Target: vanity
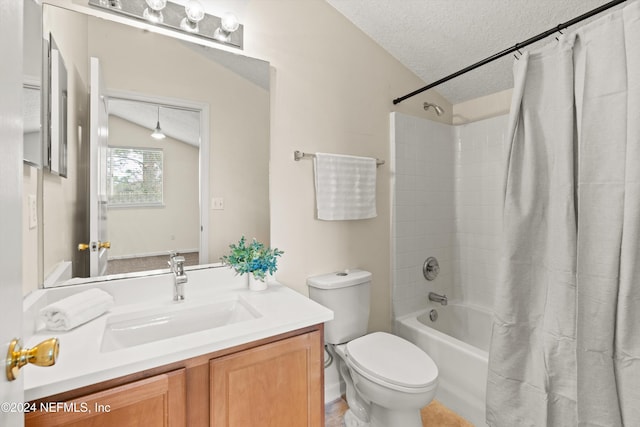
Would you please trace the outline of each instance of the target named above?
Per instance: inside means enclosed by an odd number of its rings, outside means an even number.
[[[172,301],[173,274],[151,275],[34,291],[25,298],[25,342],[28,348],[56,333],[38,329],[37,311],[48,304],[86,289],[99,288],[114,296],[115,305],[105,314],[68,332],[59,332],[60,354],[56,365],[46,368],[30,365],[23,368],[25,399],[35,411],[25,414],[26,426],[79,425],[105,426],[149,425],[180,426],[324,426],[323,367],[323,323],[333,318],[332,312],[289,288],[272,282],[265,291],[249,291],[245,280],[226,267],[205,266],[189,270],[184,302]]]

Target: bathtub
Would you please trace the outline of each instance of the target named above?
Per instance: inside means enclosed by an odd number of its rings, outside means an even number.
[[[482,308],[454,303],[444,306],[430,304],[427,309],[397,318],[394,325],[396,334],[414,343],[424,350],[435,361],[439,371],[439,383],[436,399],[465,418],[477,427],[485,427],[485,403],[488,360],[488,352],[491,330],[491,313]],[[439,316],[435,322],[430,320],[430,310],[436,310]]]

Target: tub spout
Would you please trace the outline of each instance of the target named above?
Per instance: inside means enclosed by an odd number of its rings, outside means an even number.
[[[443,294],[443,295],[438,294],[433,292],[429,292],[428,297],[429,300],[434,302],[439,303],[444,306],[445,305],[447,305],[448,301],[447,296]]]

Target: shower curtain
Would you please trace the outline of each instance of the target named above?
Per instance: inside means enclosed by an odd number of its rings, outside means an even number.
[[[536,52],[524,54],[514,65],[515,85],[511,112],[504,197],[501,269],[496,298],[487,388],[487,423],[493,427],[640,426],[640,2],[634,2],[589,24]]]

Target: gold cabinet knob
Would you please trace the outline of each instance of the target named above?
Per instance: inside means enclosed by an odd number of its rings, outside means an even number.
[[[9,381],[13,381],[18,377],[20,368],[29,363],[41,366],[51,366],[55,364],[57,360],[59,351],[59,342],[58,338],[52,338],[43,341],[30,349],[23,349],[20,339],[13,339],[9,346],[6,362],[6,376]]]

